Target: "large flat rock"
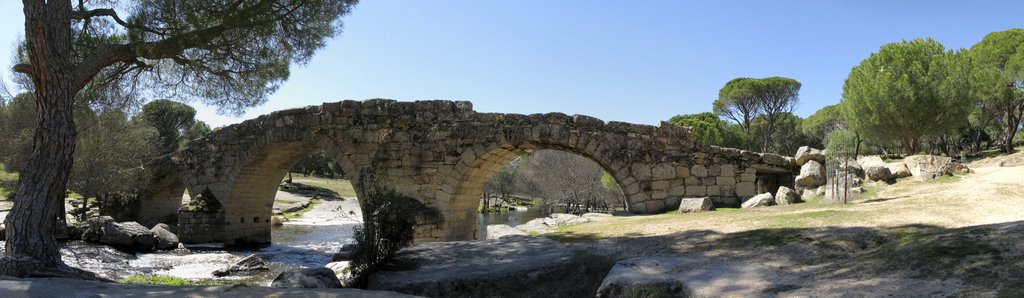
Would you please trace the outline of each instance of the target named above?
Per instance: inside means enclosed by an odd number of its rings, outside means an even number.
[[[612,269],[602,283],[597,293],[598,297],[744,297],[761,296],[777,278],[776,274],[769,268],[759,264],[733,263],[704,263],[695,259],[675,257],[643,257],[619,261]]]
[[[593,248],[586,254],[581,254],[554,241],[544,238],[512,235],[495,240],[427,243],[401,250],[396,256],[397,263],[415,263],[414,270],[385,269],[370,276],[368,289],[392,291],[431,297],[493,297],[497,296],[534,297],[593,297],[594,291],[613,263],[610,257],[594,256]]]

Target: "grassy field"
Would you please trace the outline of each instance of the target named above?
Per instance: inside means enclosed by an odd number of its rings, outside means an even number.
[[[118,281],[119,283],[136,284],[162,285],[183,286],[213,286],[238,284],[245,283],[235,280],[225,281],[203,280],[192,280],[169,276],[159,275],[133,275],[123,278]]]
[[[303,175],[293,174],[293,182],[325,189],[337,194],[337,195],[348,198],[355,197],[356,193],[350,181],[341,179],[330,179]]]
[[[0,200],[6,199],[13,191],[16,185],[18,178],[18,174],[16,173],[7,172],[3,165],[0,163]]]

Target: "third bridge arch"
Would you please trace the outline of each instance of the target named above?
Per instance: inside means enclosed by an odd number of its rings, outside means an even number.
[[[437,211],[437,218],[421,222],[416,231],[416,242],[463,240],[475,238],[477,228],[476,209],[484,187],[496,171],[521,153],[544,149],[563,150],[584,156],[598,163],[618,181],[631,211],[638,213],[652,213],[675,207],[683,197],[711,197],[719,204],[735,204],[760,192],[791,183],[795,166],[791,158],[699,144],[691,141],[689,129],[665,123],[655,126],[602,121],[593,117],[555,113],[526,115],[474,112],[469,102],[437,101],[400,102],[389,100],[345,101],[276,112],[221,129],[152,164],[157,174],[147,196],[140,200],[140,221],[149,223],[177,217],[182,242],[220,241],[229,244],[244,242],[269,242],[271,209],[277,186],[287,171],[299,158],[315,150],[324,150],[339,163],[350,180],[358,180],[357,174],[371,166],[383,169],[385,184]],[[186,187],[192,195],[202,193],[216,202],[210,210],[179,210],[181,193]]]

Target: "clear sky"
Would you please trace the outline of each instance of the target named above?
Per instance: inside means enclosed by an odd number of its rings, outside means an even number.
[[[843,83],[850,69],[885,43],[930,36],[952,49],[972,46],[989,32],[1024,26],[1024,1],[882,1],[809,1],[586,1],[582,0],[476,1],[364,0],[346,20],[343,34],[329,42],[308,65],[293,67],[291,77],[264,106],[254,108],[242,117],[217,116],[212,108],[199,107],[199,117],[213,126],[231,124],[276,110],[347,99],[389,98],[398,100],[441,99],[473,101],[476,111],[521,113],[558,112],[589,115],[608,120],[655,124],[674,115],[709,111],[720,87],[735,77],[787,76],[803,83],[797,115],[807,116],[823,106],[839,102]],[[0,4],[0,44],[11,45],[24,29],[20,1],[4,0]],[[6,63],[12,50],[0,51],[0,63]]]

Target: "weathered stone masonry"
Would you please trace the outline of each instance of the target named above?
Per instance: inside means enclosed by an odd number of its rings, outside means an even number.
[[[772,191],[780,185],[791,185],[795,165],[792,158],[699,144],[691,141],[689,129],[665,123],[655,126],[603,121],[587,116],[556,113],[525,115],[474,112],[469,102],[435,101],[401,102],[375,99],[364,101],[345,101],[276,112],[213,132],[205,138],[191,142],[186,148],[151,164],[157,174],[147,196],[141,199],[139,214],[143,222],[163,221],[178,216],[191,220],[179,222],[180,230],[193,232],[179,235],[183,242],[220,241],[230,244],[245,242],[269,242],[272,205],[278,184],[291,166],[303,157],[318,150],[324,150],[342,166],[349,179],[358,180],[355,174],[372,164],[385,168],[387,184],[437,210],[440,218],[417,226],[417,242],[473,239],[477,228],[476,208],[485,185],[496,171],[519,155],[534,150],[551,149],[571,152],[590,158],[606,169],[619,182],[631,212],[650,213],[676,207],[681,198],[710,196],[719,205],[734,205],[760,192]],[[220,221],[202,217],[203,228],[186,226],[200,221],[183,209],[179,212],[182,192],[187,188],[192,193],[207,193],[219,201],[222,208]]]

